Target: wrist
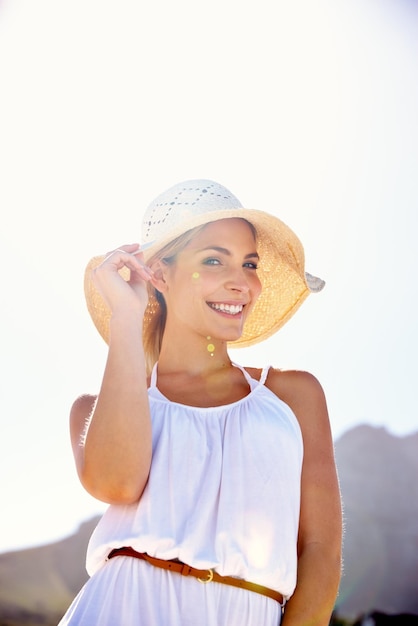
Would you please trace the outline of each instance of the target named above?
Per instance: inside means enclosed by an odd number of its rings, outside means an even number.
[[[113,335],[121,333],[126,336],[132,333],[139,333],[142,339],[142,332],[144,315],[144,311],[138,308],[139,309],[119,310],[113,311],[110,318],[109,323],[110,334]]]

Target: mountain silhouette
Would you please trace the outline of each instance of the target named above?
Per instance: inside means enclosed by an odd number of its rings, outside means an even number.
[[[350,430],[336,442],[335,449],[344,508],[345,529],[344,550],[344,571],[336,610],[343,615],[351,617],[375,609],[389,613],[407,612],[418,614],[418,432],[405,437],[395,437],[384,429],[363,425]]]
[[[76,534],[57,542],[43,546],[0,554],[0,626],[31,626],[37,624],[48,626],[55,626],[76,594],[87,579],[85,567],[85,553],[89,538],[99,518],[97,517],[81,525]]]
[[[418,613],[418,433],[399,438],[380,428],[363,425],[346,432],[334,444],[343,501],[345,526],[344,549],[344,570],[335,614],[346,620],[354,620],[360,615],[375,610],[391,613]],[[33,626],[37,624],[55,626],[76,594],[87,579],[85,568],[85,553],[89,537],[99,518],[95,518],[82,524],[75,534],[63,540],[44,546],[0,554],[0,626]]]

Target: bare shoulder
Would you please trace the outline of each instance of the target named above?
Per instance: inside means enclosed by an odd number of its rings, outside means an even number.
[[[317,378],[309,372],[296,370],[283,371],[272,368],[269,372],[266,382],[266,386],[290,407],[295,414],[304,432],[312,428],[317,429],[322,427],[328,430],[329,426],[329,421],[326,400],[323,388]]]
[[[313,397],[323,397],[324,394],[322,386],[316,377],[309,372],[300,370],[280,370],[271,368],[267,378],[266,385],[274,392],[279,394],[284,401],[291,400],[299,401],[308,396],[311,401]]]
[[[300,400],[307,395],[311,400],[313,396],[324,397],[324,393],[321,385],[317,378],[312,374],[306,371],[298,370],[282,370],[271,367],[268,372],[266,383],[267,387],[287,403],[293,399]],[[262,373],[262,368],[245,367],[245,369],[253,379],[260,380]]]

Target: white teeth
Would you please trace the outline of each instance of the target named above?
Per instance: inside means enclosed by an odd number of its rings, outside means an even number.
[[[221,304],[211,303],[210,306],[216,310],[223,311],[228,313],[232,315],[235,315],[241,312],[243,308],[243,305],[239,304],[235,305],[231,305],[222,303]]]

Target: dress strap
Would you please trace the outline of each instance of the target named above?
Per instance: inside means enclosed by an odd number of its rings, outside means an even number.
[[[158,362],[156,362],[153,367],[152,370],[150,378],[150,383],[149,388],[154,388],[156,387],[157,379],[157,368]]]
[[[268,375],[268,373],[271,367],[271,365],[267,365],[262,369],[261,376],[259,380],[257,380],[251,377],[245,369],[245,368],[238,364],[234,362],[232,364],[239,369],[240,369],[249,385],[252,386],[256,383],[264,385]]]
[[[271,367],[271,365],[266,365],[262,370],[259,382],[260,384],[264,385],[266,381],[267,377]]]

